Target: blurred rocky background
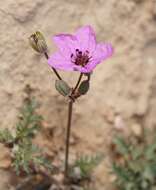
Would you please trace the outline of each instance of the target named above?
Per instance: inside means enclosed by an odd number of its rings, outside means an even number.
[[[150,0],[68,0],[4,0],[0,2],[0,103],[0,122],[1,128],[10,128],[14,126],[16,122],[18,113],[26,94],[24,89],[29,84],[33,94],[41,104],[40,111],[45,120],[45,126],[49,129],[57,128],[59,136],[59,130],[64,129],[66,125],[67,107],[67,102],[58,93],[54,87],[55,77],[49,68],[45,58],[37,54],[29,47],[28,38],[32,33],[38,30],[44,33],[49,47],[49,53],[55,52],[55,47],[51,39],[54,34],[61,33],[72,33],[79,27],[85,25],[92,25],[96,32],[98,41],[109,42],[114,46],[115,52],[112,58],[97,67],[92,76],[91,88],[88,94],[77,101],[74,107],[73,126],[72,131],[80,141],[77,146],[77,151],[91,152],[102,151],[106,148],[109,138],[114,126],[118,128],[123,127],[130,128],[134,131],[142,127],[154,127],[156,124],[155,114],[156,114],[156,16],[156,0]],[[64,73],[60,73],[73,85],[78,75],[74,72]],[[106,178],[104,182],[98,179],[101,185],[105,184]],[[104,167],[97,172],[101,172],[106,168]],[[63,137],[58,140],[64,141]],[[100,176],[104,176],[103,172]]]

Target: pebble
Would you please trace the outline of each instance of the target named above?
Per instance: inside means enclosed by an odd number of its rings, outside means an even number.
[[[139,124],[136,123],[132,125],[131,128],[132,132],[135,136],[140,137],[142,133],[142,126]]]

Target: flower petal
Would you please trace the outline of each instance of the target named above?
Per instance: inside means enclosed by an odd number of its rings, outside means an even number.
[[[100,62],[106,59],[112,55],[113,53],[113,48],[111,44],[110,44],[101,43],[97,44],[95,52],[94,51],[92,58],[93,56],[93,60],[99,64]]]
[[[78,41],[76,37],[76,36],[68,34],[58,34],[60,35],[55,35],[53,38],[53,39],[55,43],[59,49],[62,55],[68,58],[70,58],[71,54],[74,53],[75,49],[79,48],[78,45],[79,47]]]
[[[51,56],[50,57],[48,60],[48,64],[52,67],[56,69],[63,70],[72,71],[74,70],[73,66],[74,68],[74,64],[71,63],[71,62],[64,58],[60,52],[57,52],[55,53]]]
[[[76,34],[75,34],[78,40],[79,44],[81,48],[81,51],[85,51],[87,50],[92,53],[95,49],[96,45],[96,38],[95,33],[91,26],[84,26],[77,30]]]
[[[94,61],[93,61],[89,63],[84,67],[82,67],[80,71],[83,73],[88,73],[92,72],[95,67],[96,67],[97,63]]]
[[[73,66],[74,70],[74,71],[78,71],[82,73],[88,73],[92,72],[92,70],[96,67],[97,63],[94,61],[93,61],[89,63],[84,67],[76,65]]]

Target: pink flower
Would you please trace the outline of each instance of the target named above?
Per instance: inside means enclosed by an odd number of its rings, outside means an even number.
[[[112,55],[113,51],[111,44],[105,43],[97,43],[96,41],[96,37],[94,31],[91,26],[85,26],[79,29],[78,29],[74,35],[68,34],[60,34],[53,37],[53,39],[59,50],[59,51],[53,54],[48,60],[48,64],[56,69],[71,71],[79,71],[82,73],[90,73],[96,66],[98,64]]]

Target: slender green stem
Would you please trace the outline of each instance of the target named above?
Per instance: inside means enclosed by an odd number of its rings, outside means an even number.
[[[68,162],[69,158],[69,153],[70,139],[71,125],[72,115],[73,101],[70,101],[68,107],[68,119],[67,124],[66,139],[66,143],[65,158],[65,171],[64,176],[65,174],[65,179],[67,179],[68,175],[69,166]]]
[[[73,95],[79,85],[81,81],[83,74],[84,73],[80,73],[80,75],[77,82],[75,87],[74,88],[72,92]]]
[[[61,76],[59,75],[55,68],[52,67],[52,69],[55,74],[59,80],[62,80]],[[49,60],[49,57],[46,51],[44,54],[47,60],[48,58]]]

